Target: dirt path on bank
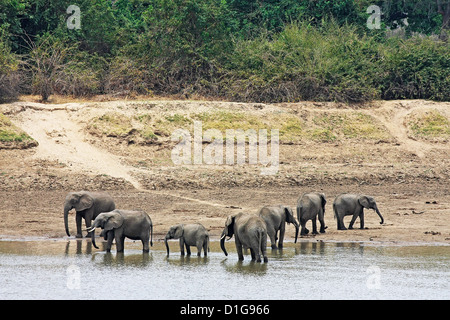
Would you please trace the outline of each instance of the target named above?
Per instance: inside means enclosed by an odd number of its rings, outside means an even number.
[[[378,102],[371,106],[354,107],[338,104],[313,103],[295,104],[250,104],[219,102],[152,101],[143,102],[114,101],[98,103],[87,102],[46,105],[30,102],[20,102],[1,106],[0,110],[40,144],[37,148],[26,150],[0,150],[0,234],[2,238],[29,237],[64,238],[62,206],[66,192],[73,190],[108,190],[113,196],[119,208],[140,208],[146,210],[154,221],[156,234],[161,238],[170,225],[195,221],[203,223],[214,237],[218,237],[228,214],[241,211],[256,212],[262,205],[284,203],[294,207],[297,199],[302,193],[314,190],[324,192],[327,197],[326,217],[327,233],[303,240],[417,242],[450,243],[449,141],[421,141],[410,136],[406,120],[413,113],[435,110],[449,118],[449,103],[437,103],[425,101]],[[134,144],[122,137],[94,136],[87,129],[88,120],[107,114],[123,114],[129,117],[138,114],[184,114],[188,112],[210,112],[210,110],[232,110],[258,116],[269,114],[291,114],[306,118],[309,114],[364,113],[376,119],[385,130],[388,137],[377,140],[360,139],[319,142],[306,139],[280,145],[280,168],[277,175],[262,177],[258,167],[248,165],[238,166],[215,165],[175,166],[170,160],[170,152],[174,145],[167,142],[151,144]],[[386,223],[379,225],[377,216],[371,212],[366,213],[366,230],[336,231],[336,222],[332,216],[332,202],[335,196],[343,192],[365,193],[375,196]],[[287,240],[292,240],[294,231],[291,225]],[[71,230],[75,229],[74,216],[71,220]]]

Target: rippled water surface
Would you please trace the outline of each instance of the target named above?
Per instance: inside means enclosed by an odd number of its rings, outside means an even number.
[[[211,242],[211,251],[207,258],[198,258],[194,247],[192,256],[183,258],[179,254],[178,241],[171,242],[171,255],[167,257],[163,243],[155,243],[148,255],[141,252],[141,243],[125,242],[125,254],[109,253],[93,248],[87,240],[47,241],[0,241],[0,299],[303,299],[450,299],[450,246],[380,246],[357,243],[330,243],[318,242],[286,243],[282,252],[268,248],[269,262],[265,264],[251,262],[248,255],[242,263],[237,260],[233,240],[227,243],[228,258],[221,252],[218,242]]]

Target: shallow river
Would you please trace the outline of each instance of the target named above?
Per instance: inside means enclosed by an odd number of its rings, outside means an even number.
[[[125,254],[117,254],[114,247],[110,254],[92,247],[88,240],[52,241],[0,241],[0,299],[225,299],[431,299],[450,299],[450,246],[387,246],[358,243],[330,243],[318,242],[286,243],[282,252],[268,248],[269,263],[252,263],[247,255],[242,263],[237,260],[233,239],[226,243],[229,256],[225,257],[216,241],[211,242],[211,251],[207,258],[198,258],[194,247],[192,256],[182,258],[179,253],[178,241],[170,241],[171,253],[168,258],[162,241],[155,243],[148,255],[141,252],[141,243],[125,242]]]

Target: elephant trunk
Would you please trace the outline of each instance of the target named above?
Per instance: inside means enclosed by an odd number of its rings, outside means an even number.
[[[67,236],[71,236],[70,235],[68,224],[68,215],[70,210],[72,209],[70,205],[66,204],[64,207],[64,219],[65,229]]]
[[[378,209],[379,208],[375,208],[376,213],[377,213],[381,220],[380,224],[383,224],[384,222],[384,220],[381,214]]]
[[[294,243],[297,243],[297,241],[299,230],[299,224],[295,221],[294,220],[294,225],[296,229],[295,234],[295,239]]]
[[[168,235],[166,235],[165,240],[164,240],[167,252],[167,256],[169,256],[169,252],[170,252],[168,243],[168,239],[170,239],[170,236]]]
[[[95,239],[95,227],[92,227],[86,230],[89,232],[91,232],[91,241],[93,245],[96,249],[100,249],[99,248],[96,244]]]
[[[226,257],[227,255],[228,257],[228,254],[225,247],[225,241],[226,235],[225,230],[222,234],[220,241],[220,246]]]

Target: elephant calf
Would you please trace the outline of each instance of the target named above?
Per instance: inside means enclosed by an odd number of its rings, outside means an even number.
[[[230,240],[232,236],[235,235],[235,244],[239,260],[244,260],[243,252],[242,248],[250,248],[252,259],[258,262],[261,262],[260,252],[262,255],[265,263],[268,261],[266,252],[267,242],[267,230],[265,221],[260,216],[249,214],[240,213],[228,216],[225,225],[225,227],[222,233],[220,242],[221,248],[227,257],[228,254],[225,248],[225,237],[228,236]]]
[[[209,249],[209,236],[208,232],[202,224],[197,223],[195,224],[180,224],[171,226],[168,232],[165,237],[165,243],[167,251],[167,255],[169,255],[169,250],[168,239],[179,239],[181,255],[184,256],[184,247],[186,247],[187,254],[191,255],[190,246],[196,246],[198,251],[197,254],[200,257],[202,248],[203,248],[205,258]]]
[[[105,212],[98,215],[91,228],[87,230],[92,235],[91,239],[94,247],[98,249],[95,242],[95,228],[99,227],[103,230],[107,240],[107,246],[106,251],[110,252],[113,240],[114,238],[116,241],[117,252],[124,252],[124,243],[125,237],[134,240],[141,240],[143,245],[143,252],[149,252],[149,239],[151,247],[153,244],[152,240],[153,228],[151,219],[147,213],[143,211],[115,210],[109,212]]]
[[[383,224],[384,220],[381,214],[373,197],[365,195],[351,194],[346,193],[337,196],[334,201],[333,206],[334,214],[337,221],[337,230],[346,230],[343,220],[344,216],[351,215],[353,216],[349,225],[349,229],[353,229],[353,225],[357,217],[361,218],[360,219],[360,229],[364,229],[364,208],[371,209],[375,210],[381,220],[380,224]]]
[[[299,226],[293,215],[291,207],[280,205],[276,206],[266,206],[259,210],[258,215],[263,218],[266,223],[267,228],[267,232],[271,242],[272,249],[277,249],[276,242],[278,238],[278,248],[281,249],[283,248],[283,242],[285,233],[286,223],[293,223],[296,229],[295,235],[295,239],[294,243],[298,242],[297,241]],[[279,237],[277,237],[278,231],[279,233]]]
[[[317,229],[317,225],[316,218],[318,217],[320,224],[320,233],[325,233],[326,228],[324,219],[326,199],[324,193],[305,193],[298,199],[297,204],[297,218],[301,225],[301,235],[306,235],[310,232],[306,227],[306,223],[308,220],[312,220],[312,224],[313,230],[312,234],[318,234]]]

